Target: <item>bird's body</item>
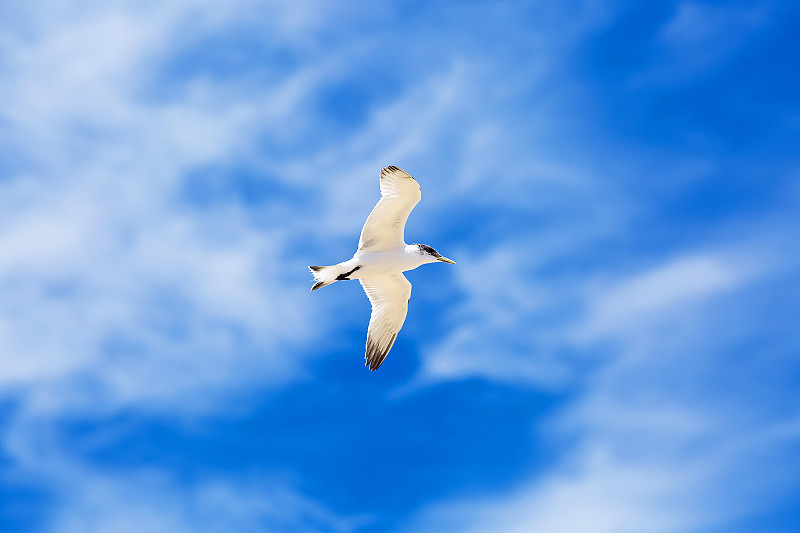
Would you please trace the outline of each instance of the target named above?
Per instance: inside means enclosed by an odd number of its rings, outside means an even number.
[[[360,265],[360,268],[349,275],[347,279],[362,279],[412,270],[426,263],[425,258],[416,252],[416,245],[406,245],[401,248],[376,252],[359,250],[354,254],[353,258],[341,264],[346,272]]]
[[[427,263],[440,262],[454,263],[426,245],[416,244],[407,245],[404,241],[404,227],[408,216],[421,197],[419,185],[410,175],[397,167],[390,166],[383,169],[380,174],[381,199],[369,215],[362,231],[358,248],[352,259],[335,265],[309,267],[317,281],[311,291],[338,281],[359,279],[372,305],[366,349],[366,364],[374,371],[380,366],[391,348],[405,320],[411,292],[411,285],[402,273]]]

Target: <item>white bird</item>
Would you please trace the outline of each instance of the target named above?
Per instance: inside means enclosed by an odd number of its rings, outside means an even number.
[[[340,280],[358,279],[371,302],[372,309],[366,343],[365,364],[372,372],[382,364],[393,344],[406,318],[412,286],[402,273],[428,263],[441,262],[456,264],[451,260],[444,257],[431,247],[423,244],[407,245],[404,241],[404,227],[409,214],[421,198],[420,187],[416,180],[397,166],[388,166],[380,171],[380,184],[381,198],[368,217],[361,232],[358,248],[352,259],[332,266],[309,266],[316,282],[311,290],[315,290]]]

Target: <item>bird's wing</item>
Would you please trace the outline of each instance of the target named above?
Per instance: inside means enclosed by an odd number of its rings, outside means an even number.
[[[372,305],[372,311],[370,320],[366,345],[365,363],[373,372],[381,365],[391,348],[406,318],[411,291],[411,283],[401,273],[361,279],[359,279]]]
[[[421,200],[421,193],[419,185],[414,178],[400,168],[393,166],[388,166],[380,171],[380,184],[381,198],[368,217],[361,233],[358,250],[383,251],[396,248],[404,244],[404,227],[407,219],[414,206]]]

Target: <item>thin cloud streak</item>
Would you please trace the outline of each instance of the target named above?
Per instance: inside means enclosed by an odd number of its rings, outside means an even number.
[[[540,421],[536,433],[569,449],[562,460],[517,488],[490,496],[453,500],[431,505],[403,530],[435,531],[447,524],[451,531],[480,531],[603,532],[688,532],[734,521],[769,506],[775,494],[793,489],[800,462],[786,459],[800,439],[796,418],[771,414],[774,401],[788,401],[790,389],[782,387],[773,398],[759,398],[756,383],[735,391],[728,388],[731,375],[736,382],[747,373],[759,380],[773,363],[764,361],[730,363],[726,351],[759,331],[758,319],[747,325],[731,320],[731,332],[720,331],[732,295],[746,293],[758,279],[716,275],[723,267],[700,255],[669,263],[619,284],[609,312],[602,297],[596,315],[590,314],[584,332],[613,342],[615,347],[572,402],[554,416]],[[705,284],[690,276],[673,276],[690,272],[714,273]],[[636,298],[627,298],[631,287],[650,288],[650,296],[636,290]],[[484,379],[516,380],[485,370]],[[643,321],[642,308],[652,314],[657,303],[660,312]],[[734,479],[748,479],[746,486],[731,488]],[[720,382],[706,384],[702,379],[717,376]],[[715,333],[711,342],[703,338],[709,330]],[[732,363],[742,368],[731,371]],[[709,321],[703,317],[721,315]]]
[[[3,451],[14,471],[49,492],[54,530],[124,530],[134,524],[160,529],[349,531],[400,523],[414,510],[387,503],[386,517],[337,510],[353,504],[344,496],[392,466],[328,480],[305,454],[333,454],[339,441],[363,443],[376,435],[353,415],[364,381],[314,381],[340,345],[357,366],[363,345],[361,315],[341,312],[360,292],[308,298],[307,257],[329,254],[335,260],[354,239],[377,196],[376,169],[399,163],[421,179],[424,198],[410,220],[406,235],[422,235],[459,261],[449,278],[421,277],[414,290],[434,304],[409,315],[407,331],[424,321],[426,334],[403,345],[411,385],[393,391],[383,380],[363,404],[393,412],[393,428],[411,444],[396,457],[401,469],[420,460],[413,437],[432,428],[418,427],[421,411],[403,411],[447,388],[450,407],[476,383],[512,403],[518,390],[556,396],[553,410],[526,409],[536,442],[553,450],[554,460],[466,497],[456,486],[430,496],[406,525],[409,531],[678,532],[724,524],[765,509],[793,490],[798,466],[787,459],[798,438],[793,384],[777,375],[796,366],[797,337],[786,327],[794,306],[793,216],[773,216],[764,209],[713,216],[694,234],[664,205],[724,168],[717,153],[692,154],[670,145],[647,151],[617,139],[616,121],[596,125],[594,79],[577,69],[585,49],[631,11],[625,3],[540,4],[523,10],[427,7],[430,21],[415,27],[402,6],[332,7],[318,2],[285,4],[244,1],[224,5],[205,2],[82,4],[19,7],[2,41],[6,82],[0,89],[0,141],[18,154],[0,185],[0,381],[10,406],[2,422]],[[97,432],[119,415],[186,424],[187,441],[195,442],[220,414],[272,409],[274,395],[303,383],[303,410],[324,395],[341,414],[325,435],[310,431],[319,413],[294,423],[284,445],[307,449],[253,459],[286,463],[281,471],[232,472],[200,451],[189,482],[162,457],[113,457],[106,462],[85,451],[70,451],[65,422],[83,420]],[[725,64],[766,28],[759,23],[772,12],[726,11],[685,3],[659,23],[648,39],[666,55],[620,78],[647,81],[674,69],[680,83]],[[334,89],[354,98],[359,112],[340,118],[324,106]],[[217,73],[210,50],[247,56],[235,73]],[[708,45],[709,54],[696,63],[680,61],[683,48],[698,41]],[[251,447],[266,447],[287,429],[278,422]],[[192,197],[215,172],[222,176],[205,198]],[[716,24],[704,34],[694,25],[708,11]],[[750,488],[733,490],[736,477],[751,479]],[[125,448],[126,437],[107,436],[109,442]],[[731,28],[741,41],[722,43]],[[784,199],[792,212],[800,195]],[[377,76],[384,85],[357,82]]]

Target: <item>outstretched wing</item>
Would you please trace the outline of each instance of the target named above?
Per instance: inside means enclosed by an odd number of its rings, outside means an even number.
[[[380,182],[381,198],[367,219],[361,233],[358,249],[368,251],[383,251],[396,248],[404,244],[404,228],[407,219],[414,206],[421,200],[421,193],[419,185],[408,173],[395,166],[388,166],[380,171]]]
[[[373,372],[381,365],[391,348],[406,318],[411,291],[411,283],[401,273],[361,279],[359,279],[372,305],[372,311],[370,320],[366,345],[365,363]]]

